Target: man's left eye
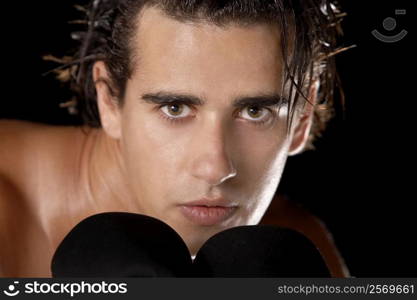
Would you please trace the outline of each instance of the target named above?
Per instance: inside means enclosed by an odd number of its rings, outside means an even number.
[[[250,106],[243,109],[240,114],[244,119],[247,119],[251,121],[259,121],[267,117],[267,116],[272,113],[267,109],[262,107],[252,106]]]

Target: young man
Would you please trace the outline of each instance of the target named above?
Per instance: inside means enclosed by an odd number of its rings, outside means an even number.
[[[287,157],[301,152],[311,140],[323,112],[323,97],[328,100],[335,76],[332,59],[335,49],[336,12],[333,5],[319,1],[253,1],[245,0],[223,1],[96,1],[89,8],[89,26],[87,32],[73,37],[82,40],[80,50],[60,76],[69,78],[77,97],[77,109],[84,115],[86,125],[82,127],[59,127],[13,121],[0,121],[0,244],[0,273],[4,276],[50,276],[50,260],[57,246],[73,226],[90,215],[108,211],[125,211],[153,216],[165,222],[179,232],[193,256],[206,240],[220,231],[236,226],[259,224],[275,195]],[[316,217],[278,197],[274,203],[277,209],[266,215],[263,222],[291,227],[304,233],[316,243],[329,265],[334,264],[333,276],[348,276],[343,263],[325,228]]]

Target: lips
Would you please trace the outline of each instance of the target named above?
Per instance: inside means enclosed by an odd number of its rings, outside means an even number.
[[[214,199],[206,198],[202,198],[202,199],[190,202],[184,204],[182,205],[191,206],[208,206],[210,207],[215,206],[228,207],[232,207],[237,206],[237,205],[225,200],[224,198],[212,198]]]
[[[237,205],[232,204],[224,199],[220,198],[212,199],[204,198],[199,200],[190,202],[182,205],[180,207],[182,214],[190,221],[198,225],[209,226],[221,223],[222,222],[231,217],[236,210],[237,209]]]

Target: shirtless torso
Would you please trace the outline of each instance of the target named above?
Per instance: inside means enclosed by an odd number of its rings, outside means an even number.
[[[92,150],[98,141],[97,134],[100,130],[92,130],[86,135],[79,127],[67,126],[53,126],[20,121],[2,120],[0,124],[0,277],[50,277],[50,262],[56,248],[65,235],[79,222],[90,215],[107,211],[127,211],[141,213],[136,208],[112,198],[106,205],[95,205],[93,194],[98,197],[103,189],[85,188],[74,188],[82,182],[88,182],[89,175],[80,170],[87,162]],[[329,232],[322,222],[302,207],[293,204],[284,197],[277,197],[272,203],[261,223],[288,227],[301,232],[309,238],[320,250],[334,277],[348,277],[349,273]],[[107,198],[110,191],[103,191]],[[113,198],[123,198],[123,194]]]

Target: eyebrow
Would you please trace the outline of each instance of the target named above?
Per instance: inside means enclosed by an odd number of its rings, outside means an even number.
[[[155,93],[149,93],[142,95],[141,99],[147,103],[156,104],[163,104],[176,103],[178,102],[189,105],[196,105],[200,106],[206,103],[206,100],[200,98],[193,95],[180,93],[164,92],[159,92]],[[271,106],[280,105],[288,103],[287,99],[279,94],[259,94],[261,95],[247,96],[243,96],[235,98],[232,103],[234,107],[240,108],[248,106]]]

